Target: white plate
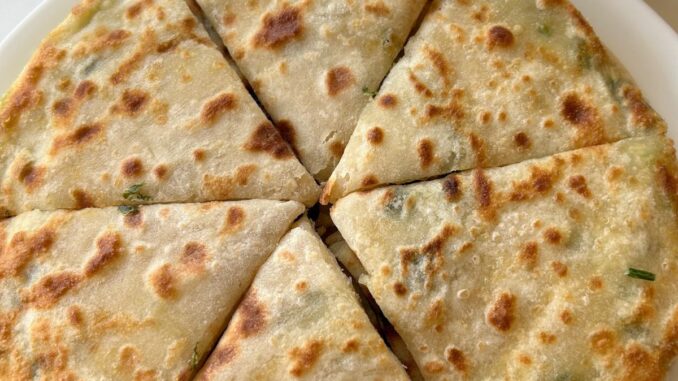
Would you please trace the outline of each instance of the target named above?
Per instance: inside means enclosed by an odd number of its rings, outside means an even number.
[[[650,103],[669,124],[669,137],[678,141],[678,35],[650,8],[642,0],[572,0],[591,23],[602,40],[630,71]],[[63,20],[77,0],[46,0],[20,23],[0,45],[0,91],[4,92],[19,74],[31,55],[45,35]],[[673,367],[667,380],[678,381],[678,361]]]

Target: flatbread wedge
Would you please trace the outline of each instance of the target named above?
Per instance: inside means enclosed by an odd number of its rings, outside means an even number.
[[[360,280],[366,273],[364,268],[358,258],[338,232],[327,238],[335,241],[328,246],[330,250],[337,260],[350,274],[354,281],[354,287],[360,297],[365,310],[373,324],[378,327],[389,347],[404,366],[409,378],[413,381],[419,381],[424,379],[411,353],[402,339],[392,326],[375,306],[374,300],[365,286],[360,284]]]
[[[21,76],[0,102],[0,173],[1,177],[0,214],[11,215],[34,209],[99,207],[132,203],[190,202],[250,198],[291,199],[310,205],[317,199],[317,186],[267,119],[182,0],[131,1],[83,0],[59,27],[47,36]],[[129,186],[143,183],[143,197],[124,198],[123,194]]]
[[[672,143],[659,137],[642,137],[578,150],[495,169],[467,171],[438,180],[355,193],[340,200],[332,209],[333,220],[366,269],[366,283],[378,304],[407,344],[427,380],[479,380],[496,379],[529,380],[660,380],[678,349],[678,175]]]
[[[0,362],[0,380],[190,380],[226,325],[228,317],[246,290],[254,275],[303,208],[300,203],[260,200],[249,201],[142,206],[137,214],[122,215],[116,208],[88,209],[79,211],[29,212],[0,222]]]
[[[417,33],[407,44],[404,56],[389,74],[374,101],[365,108],[342,158],[324,190],[322,203],[332,202],[353,191],[391,183],[404,183],[471,168],[500,166],[577,148],[616,141],[624,138],[664,132],[667,126],[647,104],[627,73],[605,49],[584,17],[567,0],[515,0],[451,1],[435,0]]]
[[[283,380],[290,379],[317,380],[321,379],[344,380],[408,380],[404,370],[393,354],[389,351],[360,306],[349,280],[341,271],[335,260],[308,223],[303,223],[285,236],[278,247],[259,271],[220,342],[198,375],[197,380]]]
[[[297,152],[302,162],[317,179],[326,181],[339,159],[354,128],[360,112],[369,99],[368,93],[375,91],[391,66],[422,9],[426,0],[377,0],[359,1],[307,0],[281,0],[253,2],[246,0],[196,0],[222,38],[227,48],[280,130]]]

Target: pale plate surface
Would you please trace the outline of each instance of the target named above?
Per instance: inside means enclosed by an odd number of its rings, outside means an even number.
[[[656,14],[642,0],[572,0],[593,25],[602,40],[630,71],[651,104],[669,124],[669,137],[678,141],[678,35]],[[8,37],[0,43],[0,94],[4,93],[18,75],[44,36],[63,20],[77,0],[46,0],[38,7],[10,33]],[[678,361],[674,365],[667,380],[678,381]]]

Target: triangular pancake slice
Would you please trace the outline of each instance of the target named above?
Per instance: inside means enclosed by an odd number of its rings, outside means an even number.
[[[389,347],[404,366],[409,378],[413,381],[419,381],[424,379],[411,353],[403,340],[383,315],[377,313],[374,300],[365,286],[359,283],[361,278],[366,274],[365,270],[358,258],[348,245],[338,231],[331,236],[326,241],[335,241],[328,246],[330,250],[337,260],[350,274],[356,282],[353,282],[356,291],[360,297],[366,312],[375,325],[377,324],[384,337]]]
[[[20,78],[0,103],[0,170],[2,185],[0,208],[3,214],[14,214],[33,209],[77,208],[116,205],[135,202],[155,203],[204,201],[249,198],[291,199],[312,205],[317,197],[317,186],[267,119],[182,0],[120,1],[86,0],[76,7],[68,18],[45,39]],[[143,197],[124,197],[124,193],[131,185],[142,184]]]
[[[369,99],[368,93],[375,91],[390,68],[426,2],[422,0],[369,0],[365,1],[297,0],[252,1],[246,0],[197,0],[214,27],[218,31],[230,53],[253,88],[257,96],[287,140],[292,144],[303,163],[317,179],[326,180],[339,160],[355,126],[361,111]]]
[[[578,150],[495,169],[464,172],[438,180],[353,193],[333,206],[332,219],[369,274],[365,281],[376,301],[410,348],[426,380],[480,380],[495,379],[530,380],[651,380],[660,380],[678,349],[678,175],[672,143],[658,137],[643,137]]]
[[[237,310],[220,342],[198,375],[197,380],[283,380],[287,379],[378,380],[408,380],[404,370],[393,354],[389,351],[362,309],[349,281],[341,271],[332,255],[308,224],[304,223],[287,234],[257,274],[249,290]]]
[[[628,137],[664,132],[666,125],[647,104],[627,73],[607,52],[582,15],[568,1],[524,0],[441,1],[435,0],[417,33],[408,43],[405,55],[388,75],[375,100],[366,107],[342,158],[324,191],[323,202],[332,202],[352,191],[371,188],[381,184],[404,183],[471,168],[499,166],[582,147],[616,141]]]
[[[0,227],[0,380],[50,379],[79,380],[190,380],[226,325],[228,318],[257,271],[303,208],[301,203],[255,200],[251,201],[142,206],[138,213],[123,215],[115,208],[46,212],[33,211],[2,221]]]

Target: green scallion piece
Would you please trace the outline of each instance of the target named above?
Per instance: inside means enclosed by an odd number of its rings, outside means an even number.
[[[151,197],[143,194],[140,189],[144,186],[144,183],[139,183],[130,186],[129,188],[124,191],[123,196],[126,200],[135,201],[147,201],[151,199]]]
[[[633,278],[650,281],[655,281],[656,277],[655,274],[650,272],[633,268],[628,268],[625,273],[626,276]]]
[[[139,210],[138,206],[134,205],[121,205],[119,206],[118,207],[118,211],[124,215],[127,215],[137,213]]]

